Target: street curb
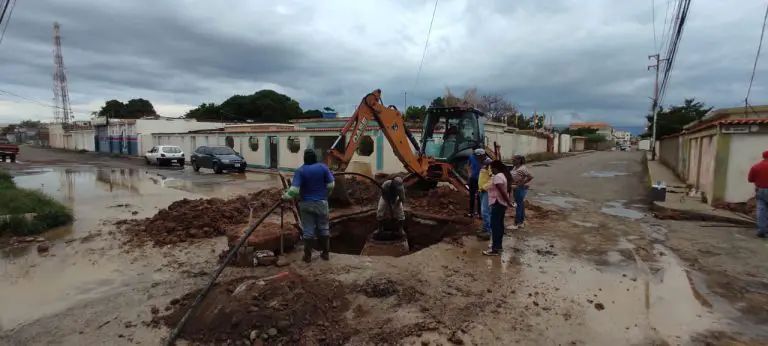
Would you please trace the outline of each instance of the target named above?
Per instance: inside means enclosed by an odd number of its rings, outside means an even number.
[[[756,222],[748,219],[737,217],[732,217],[699,212],[683,209],[672,208],[661,206],[658,201],[651,204],[651,211],[658,213],[674,213],[680,215],[679,220],[681,220],[715,222],[720,222],[738,225],[751,226],[755,226]]]

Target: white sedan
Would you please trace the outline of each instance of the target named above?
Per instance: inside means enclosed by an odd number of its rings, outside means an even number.
[[[145,160],[147,164],[155,164],[159,166],[168,164],[177,163],[182,167],[185,165],[185,156],[183,151],[177,146],[167,145],[153,146],[153,148],[145,154]]]

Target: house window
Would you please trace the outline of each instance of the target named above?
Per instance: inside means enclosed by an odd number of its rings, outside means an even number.
[[[298,137],[294,136],[289,136],[287,139],[287,146],[288,150],[292,153],[298,153],[300,149],[300,141]]]
[[[249,146],[251,150],[255,152],[258,151],[259,147],[259,141],[258,137],[254,137],[253,136],[249,137]]]

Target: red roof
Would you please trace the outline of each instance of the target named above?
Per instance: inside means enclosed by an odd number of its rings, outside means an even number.
[[[611,127],[606,123],[604,122],[582,122],[580,123],[573,123],[568,127],[571,128],[598,128],[598,129]]]

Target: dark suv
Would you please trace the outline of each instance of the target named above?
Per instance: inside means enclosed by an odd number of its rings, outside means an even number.
[[[217,174],[221,174],[224,170],[233,171],[238,171],[244,174],[247,163],[241,155],[232,149],[226,146],[200,146],[192,154],[190,160],[195,172],[198,172],[200,168],[210,168]]]

